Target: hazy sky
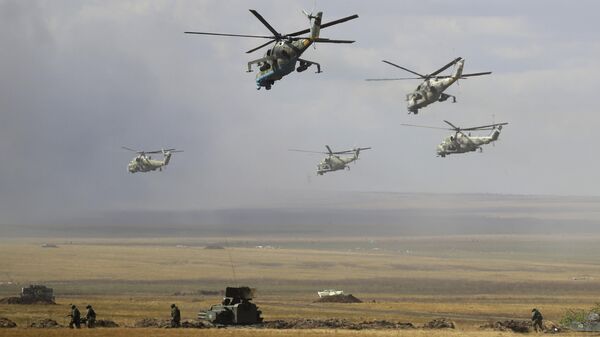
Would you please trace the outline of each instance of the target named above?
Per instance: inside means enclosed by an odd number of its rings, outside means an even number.
[[[598,93],[600,73],[599,1],[333,1],[316,1],[326,21],[357,13],[361,18],[322,30],[322,37],[357,40],[351,45],[321,44],[305,53],[304,58],[321,63],[324,73],[294,73],[274,85],[271,91],[255,90],[254,75],[245,72],[247,61],[261,56],[265,49],[250,55],[244,53],[264,40],[184,35],[189,30],[267,35],[267,29],[247,11],[256,8],[280,33],[293,32],[309,26],[300,9],[313,9],[315,1],[68,1],[0,0],[0,151],[0,223],[56,222],[93,211],[161,209],[186,210],[284,205],[340,191],[598,195],[600,159],[596,145],[600,121]],[[414,81],[367,83],[364,78],[408,75],[381,62],[382,58],[421,72],[431,72],[458,56],[466,58],[465,72],[493,71],[493,75],[461,81],[447,92],[457,95],[458,103],[436,103],[415,116],[407,114],[404,96],[419,83]],[[444,118],[464,127],[488,123],[493,120],[509,122],[497,144],[479,153],[436,158],[435,147],[448,133],[442,131],[405,128],[399,123],[442,125]],[[317,178],[314,171],[321,156],[290,152],[289,147],[321,151],[326,143],[339,150],[359,146],[373,146],[349,172],[337,172]],[[175,154],[167,171],[131,175],[125,168],[133,155],[121,149],[122,145],[150,150],[173,146],[186,152]]]

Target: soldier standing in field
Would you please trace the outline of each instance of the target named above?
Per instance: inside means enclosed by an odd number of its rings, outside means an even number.
[[[531,321],[532,319],[533,326],[536,332],[543,332],[543,317],[540,311],[535,308],[532,311],[532,316]]]
[[[69,328],[73,329],[74,327],[78,329],[82,326],[80,326],[81,322],[81,317],[80,312],[76,306],[75,305],[71,305],[71,314],[69,315],[71,318],[71,320],[69,324]]]
[[[87,305],[86,307],[87,311],[86,314],[86,319],[87,327],[90,328],[95,328],[96,318],[96,314],[94,310],[91,305]]]
[[[181,317],[180,311],[178,307],[174,304],[171,304],[171,327],[173,328],[180,327]]]

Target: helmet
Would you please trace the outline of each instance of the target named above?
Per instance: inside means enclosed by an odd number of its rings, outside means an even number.
[[[90,309],[88,308],[92,308],[92,306],[88,304],[86,307],[86,308]]]
[[[531,312],[534,312],[538,310],[535,308],[531,310],[533,311]]]
[[[75,309],[76,307],[73,303],[71,306],[72,309]]]
[[[173,308],[177,306],[175,304],[171,304],[172,309]]]

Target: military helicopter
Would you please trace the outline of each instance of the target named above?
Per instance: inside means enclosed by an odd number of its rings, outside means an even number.
[[[454,125],[448,121],[444,120],[451,128],[446,128],[427,126],[408,124],[399,124],[405,126],[426,128],[446,130],[451,130],[455,131],[454,135],[451,135],[442,141],[442,143],[437,146],[437,155],[443,157],[450,154],[454,154],[470,152],[478,150],[482,153],[482,145],[488,144],[498,140],[503,125],[507,125],[509,123],[496,123],[488,125],[466,128],[461,128]],[[475,131],[478,130],[493,130],[489,136],[471,136],[470,132],[466,134],[462,131]]]
[[[290,149],[290,151],[324,154],[329,155],[321,161],[317,166],[317,174],[322,175],[325,173],[345,169],[350,170],[349,164],[357,160],[359,156],[360,151],[365,150],[371,149],[371,147],[359,148],[355,148],[351,150],[341,151],[337,152],[333,152],[329,146],[325,145],[327,152],[314,151],[310,151],[294,149]],[[341,157],[338,155],[346,154],[350,153],[354,154],[350,157]]]
[[[321,23],[323,12],[318,12],[316,15],[303,11],[311,23],[311,28],[287,34],[281,34],[272,27],[256,10],[250,9],[250,12],[273,34],[272,36],[199,32],[189,31],[185,34],[194,34],[268,39],[271,40],[245,53],[251,53],[262,48],[274,43],[273,47],[268,50],[262,58],[256,59],[248,62],[248,72],[252,72],[252,65],[258,65],[259,71],[256,76],[256,80],[257,90],[264,86],[266,90],[270,90],[275,81],[279,80],[294,71],[295,68],[299,73],[307,70],[309,66],[314,65],[317,67],[316,73],[321,73],[321,69],[320,64],[305,59],[299,58],[309,46],[316,42],[323,43],[352,43],[355,41],[347,40],[335,40],[320,37],[320,29],[328,27],[354,19],[359,17],[357,14],[322,24]],[[307,37],[300,37],[298,36],[307,33],[311,34]],[[300,65],[296,69],[296,62]]]
[[[458,57],[441,68],[430,74],[423,75],[406,68],[385,60],[383,62],[411,73],[420,77],[406,78],[391,78],[365,79],[368,81],[393,81],[398,80],[421,79],[425,80],[412,92],[406,95],[408,113],[417,114],[420,108],[423,108],[436,101],[443,102],[452,96],[452,102],[456,104],[456,96],[443,93],[447,88],[460,79],[465,79],[469,77],[485,75],[491,74],[491,72],[483,72],[467,74],[462,73],[464,65],[464,59]],[[457,65],[452,75],[446,76],[436,76],[453,65]]]
[[[133,159],[132,159],[128,165],[128,170],[130,173],[143,172],[155,171],[156,170],[162,171],[163,167],[169,164],[172,153],[181,152],[184,151],[173,149],[165,149],[153,151],[140,151],[129,148],[124,146],[121,148],[131,151],[136,152],[138,155]],[[148,154],[160,154],[161,152],[163,155],[163,160],[155,160],[151,158]]]

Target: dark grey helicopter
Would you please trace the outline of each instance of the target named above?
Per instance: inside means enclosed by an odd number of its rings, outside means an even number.
[[[355,41],[347,40],[334,40],[320,37],[320,29],[328,27],[354,19],[359,17],[355,14],[344,18],[321,24],[322,16],[322,12],[319,12],[315,15],[303,11],[311,23],[311,28],[287,34],[281,34],[272,27],[256,10],[250,9],[250,11],[258,20],[262,22],[273,35],[271,36],[217,33],[203,32],[184,32],[187,34],[194,34],[268,39],[271,40],[246,52],[251,53],[262,48],[274,43],[273,47],[268,50],[262,58],[256,59],[248,62],[248,72],[252,72],[252,65],[255,64],[259,67],[259,72],[256,76],[256,80],[257,90],[264,86],[266,90],[270,90],[274,82],[293,72],[295,68],[299,72],[305,71],[309,66],[314,65],[317,67],[317,73],[321,72],[320,64],[305,59],[299,58],[309,46],[316,42],[325,43],[352,43]],[[308,37],[299,37],[301,34],[311,33]],[[296,63],[300,63],[297,68]]]

